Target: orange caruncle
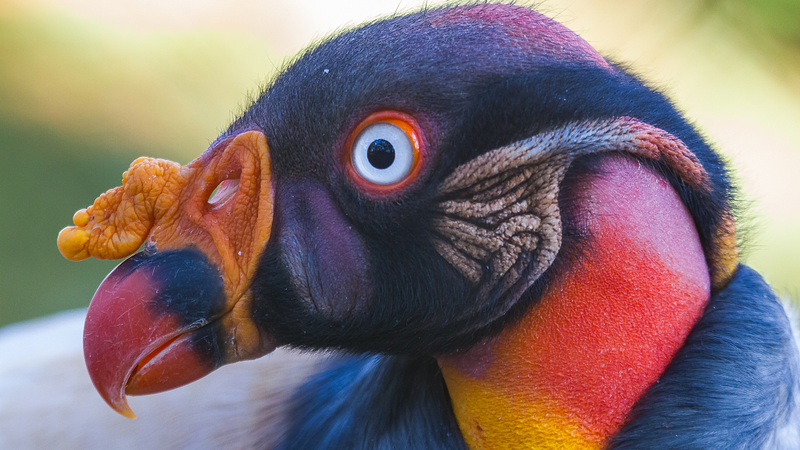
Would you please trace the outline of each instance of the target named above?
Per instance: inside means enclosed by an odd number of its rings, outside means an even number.
[[[73,222],[76,226],[64,228],[58,236],[58,246],[63,256],[71,260],[81,260],[91,257],[102,259],[118,259],[131,255],[144,243],[153,225],[162,218],[166,208],[174,204],[186,182],[187,169],[172,161],[143,157],[134,161],[123,175],[123,185],[109,190],[96,199],[93,205],[74,214]]]

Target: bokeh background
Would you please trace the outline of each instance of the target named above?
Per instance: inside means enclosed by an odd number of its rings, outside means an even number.
[[[185,164],[201,153],[265,82],[298,51],[336,29],[395,12],[419,7],[421,2],[393,0],[261,0],[0,0],[0,325],[87,305],[96,287],[116,263],[104,261],[69,262],[61,257],[54,243],[59,229],[70,224],[73,212],[92,203],[97,195],[121,183],[121,173],[140,155],[163,157]],[[800,298],[800,0],[547,0],[538,9],[571,27],[604,54],[629,64],[646,79],[665,90],[731,162],[748,206],[746,261],[760,270],[781,293]]]

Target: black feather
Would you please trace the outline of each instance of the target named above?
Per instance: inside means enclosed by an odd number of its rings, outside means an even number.
[[[368,357],[344,357],[334,363],[330,369],[317,375],[301,388],[292,400],[286,437],[277,448],[281,450],[298,449],[421,449],[466,450],[466,446],[456,423],[442,376],[435,360],[428,358],[415,358],[372,356]]]

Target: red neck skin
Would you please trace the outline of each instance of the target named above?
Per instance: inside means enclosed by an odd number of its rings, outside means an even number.
[[[574,207],[580,222],[590,231],[590,243],[580,259],[555,282],[519,323],[509,327],[500,335],[466,352],[439,358],[460,428],[471,448],[597,448],[621,427],[635,401],[659,378],[701,314],[710,294],[709,272],[693,220],[671,185],[632,158],[611,156],[602,160],[600,175],[590,175],[578,181],[579,198],[568,207]]]

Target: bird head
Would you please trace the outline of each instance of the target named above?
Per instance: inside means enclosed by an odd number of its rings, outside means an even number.
[[[735,238],[728,202],[729,185],[718,158],[662,96],[606,60],[569,29],[527,8],[507,5],[469,5],[431,9],[374,22],[328,39],[300,55],[200,157],[184,167],[168,161],[143,158],[133,162],[120,187],[106,192],[59,234],[59,248],[68,259],[129,257],[107,276],[92,299],[86,323],[84,347],[90,375],[106,401],[119,412],[132,416],[124,395],[156,392],[186,384],[225,364],[261,356],[282,345],[304,348],[437,356],[463,350],[498,332],[533,307],[552,281],[586,250],[589,237],[575,220],[564,220],[570,205],[562,184],[574,161],[621,153],[654,168],[673,186],[695,220],[714,288],[725,285],[736,265]]]

